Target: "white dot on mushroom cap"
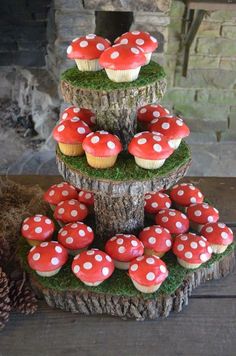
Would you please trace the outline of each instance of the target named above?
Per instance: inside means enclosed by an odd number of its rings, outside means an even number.
[[[156,238],[154,237],[149,237],[148,242],[151,244],[155,244],[156,242]]]
[[[65,230],[61,232],[61,236],[65,236],[69,233]],[[59,230],[59,232],[60,232],[60,231]]]
[[[177,193],[178,196],[180,196],[184,195],[184,191],[183,190],[179,190]]]
[[[94,255],[95,252],[93,250],[87,251],[86,255],[87,254],[88,255]]]
[[[185,253],[185,257],[189,259],[191,259],[193,256],[192,252],[188,251],[186,252]]]
[[[35,223],[36,222],[40,222],[41,221],[41,217],[37,216],[35,217],[34,218]]]
[[[68,244],[72,244],[73,242],[73,238],[71,237],[67,237],[66,240],[67,245]]]
[[[112,53],[110,57],[111,59],[115,59],[119,57],[119,53],[120,52],[116,51]]]
[[[203,262],[207,261],[207,258],[208,260],[206,253],[205,255],[204,253],[200,255],[200,260]]]
[[[155,43],[157,42],[157,39],[155,37],[151,36],[150,37],[151,41]]]
[[[84,40],[82,41],[81,41],[79,45],[81,45],[79,46],[83,48],[88,46],[88,42]]]
[[[116,236],[112,236],[114,237],[110,238],[110,241],[114,241],[118,239],[117,238]]]
[[[109,269],[107,267],[103,267],[102,269],[102,273],[105,277],[106,276],[109,274]]]
[[[124,246],[120,246],[118,249],[119,254],[120,253],[124,253],[126,250]]]
[[[143,138],[139,139],[138,139],[137,143],[140,145],[145,144],[147,141],[147,139]]]
[[[74,122],[79,122],[81,120],[79,118],[75,117],[74,117],[69,121]]]
[[[191,203],[196,203],[196,198],[195,197],[191,197],[190,200]]]
[[[29,225],[28,224],[24,224],[23,226],[23,230],[26,231],[29,229]]]
[[[130,268],[132,272],[133,271],[134,272],[138,270],[138,265],[137,264],[133,264],[133,266],[132,264]]]
[[[226,232],[222,232],[221,235],[221,236],[223,239],[227,239],[228,238],[228,234]]]
[[[162,147],[158,144],[154,144],[153,147],[154,151],[157,152],[161,152],[162,151]]]
[[[199,217],[199,216],[203,215],[202,214],[200,210],[196,210],[194,213],[194,215]]]
[[[213,251],[211,246],[208,246],[207,249],[207,250],[210,255]]]
[[[144,256],[141,256],[136,259],[138,261],[142,261],[144,258]]]
[[[168,220],[168,217],[164,216],[163,218],[162,216],[162,220],[161,218],[162,222],[166,223],[164,222],[168,222],[169,218]]]
[[[137,48],[133,47],[132,46],[131,51],[133,54],[139,54],[140,52]]]
[[[128,39],[124,38],[122,40],[121,38],[120,44],[128,44]]]
[[[118,238],[116,242],[117,244],[122,245],[124,241],[122,238]]]
[[[69,192],[65,190],[63,190],[62,193],[63,196],[68,196],[69,194]]]
[[[154,202],[152,204],[151,202],[151,207],[156,208],[158,207],[158,203]]]
[[[85,128],[83,127],[79,127],[78,129],[77,127],[77,132],[80,134],[84,134],[85,132]]]
[[[170,124],[166,122],[165,122],[160,126],[165,130],[166,130],[170,128]]]
[[[88,262],[85,262],[83,265],[84,269],[89,270],[93,267],[92,263]]]
[[[179,238],[183,241],[187,241],[188,240],[188,236],[186,235],[184,235]]]
[[[140,113],[143,114],[147,112],[147,109],[146,108],[142,108],[141,110],[140,108]]]
[[[179,251],[183,251],[184,249],[184,245],[183,244],[179,244],[178,246],[177,244],[177,250]]]
[[[93,136],[91,139],[91,142],[94,144],[98,143],[100,140],[101,139],[97,136]]]
[[[55,193],[54,189],[53,191],[52,189],[49,193],[49,196],[53,196]]]
[[[166,273],[166,267],[163,265],[160,266],[160,270],[162,273]]]
[[[213,222],[214,219],[213,216],[208,216],[207,220],[209,221],[207,222]]]
[[[87,231],[90,232],[92,232],[92,228],[91,227],[87,227]]]
[[[72,48],[71,44],[70,46],[68,46],[67,50],[67,54],[70,54],[71,53],[73,48]]]
[[[102,256],[98,254],[98,255],[95,256],[95,260],[99,262],[100,262],[104,259],[103,258]]]
[[[42,227],[36,227],[35,229],[35,233],[41,233],[42,231]]]
[[[110,256],[106,255],[106,257],[105,257],[108,262],[111,262],[112,260]]]
[[[64,125],[60,125],[57,129],[57,131],[62,132],[65,128],[65,126]]]
[[[38,261],[40,258],[41,257],[39,253],[35,253],[32,257],[32,258],[34,261]]]
[[[199,244],[201,247],[205,247],[206,245],[206,243],[205,242],[201,240],[200,242],[199,240]]]
[[[73,108],[73,112],[76,113],[80,112],[80,108]]]
[[[176,213],[173,211],[169,211],[169,215],[172,216],[176,216]]]
[[[195,243],[193,240],[193,243],[192,241],[190,245],[192,249],[197,249],[198,245],[196,241]]]
[[[86,39],[93,39],[97,36],[94,34],[88,34],[87,36],[86,34]]]
[[[146,279],[149,281],[153,281],[155,278],[155,274],[152,272],[150,272],[146,274]]]
[[[86,199],[90,199],[92,195],[90,194],[92,193],[86,193],[85,196]]]
[[[207,227],[206,230],[207,233],[209,233],[213,232],[213,228],[211,227]]]
[[[155,136],[157,135],[153,136],[153,139],[158,142],[162,141],[161,140],[161,137],[159,136]]]
[[[148,264],[154,264],[155,262],[154,258],[150,258],[152,257],[148,258],[147,257],[146,262]]]
[[[176,120],[176,124],[179,126],[183,126],[183,121],[179,120]]]
[[[115,147],[115,143],[111,141],[108,141],[107,143],[107,147],[110,149],[114,149]]]
[[[223,228],[225,228],[227,226],[223,223],[218,223],[218,227]]]
[[[132,34],[135,35],[139,35],[140,33],[140,31],[132,31]]]
[[[135,39],[137,40],[135,41],[137,45],[143,45],[144,44],[144,40],[140,38],[137,38],[139,39]]]
[[[106,48],[105,47],[102,43],[98,43],[96,46],[98,50],[102,51]]]
[[[78,273],[80,270],[80,268],[77,264],[76,267],[75,265],[73,269],[74,273]]]
[[[74,217],[75,217],[79,214],[78,213],[76,210],[72,210],[71,212],[71,216]]]
[[[58,211],[59,214],[64,214],[65,211],[64,208],[60,208]]]
[[[162,233],[162,229],[160,228],[155,228],[155,232],[158,234],[161,234]]]
[[[177,221],[175,225],[176,225],[177,228],[182,228],[182,223],[178,221]]]
[[[62,248],[60,246],[56,246],[55,249],[56,252],[58,253],[62,253]]]
[[[40,247],[47,247],[48,246],[48,242],[44,242],[40,244]]]
[[[165,240],[167,241],[165,242],[167,247],[171,247],[172,243],[171,240],[167,239],[169,240]]]
[[[138,246],[138,242],[135,240],[131,240],[131,245],[135,247]]]
[[[78,234],[82,237],[85,236],[85,231],[83,230],[79,230]]]
[[[51,264],[54,265],[58,265],[59,263],[59,259],[57,257],[53,257],[51,260]]]
[[[159,111],[155,111],[151,114],[156,118],[160,117],[160,112]]]
[[[73,229],[78,227],[78,224],[77,223],[73,223],[71,226],[72,229],[73,227]]]

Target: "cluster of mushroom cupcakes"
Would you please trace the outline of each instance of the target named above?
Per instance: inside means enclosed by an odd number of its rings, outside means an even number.
[[[176,256],[177,261],[184,269],[195,269],[211,259],[213,253],[222,254],[233,241],[233,231],[219,220],[219,213],[217,209],[205,202],[203,193],[191,183],[181,183],[174,186],[169,191],[153,192],[145,194],[145,213],[150,225],[146,227],[136,236],[132,234],[120,233],[113,236],[105,243],[103,250],[94,248],[94,230],[84,222],[92,207],[94,198],[92,193],[78,190],[67,182],[63,182],[52,186],[44,193],[44,199],[51,207],[54,212],[54,222],[51,218],[39,214],[26,218],[22,224],[21,234],[31,246],[28,256],[28,265],[42,277],[50,277],[56,274],[70,259],[72,273],[83,283],[91,287],[97,286],[109,278],[116,268],[126,272],[136,289],[143,293],[152,293],[158,290],[169,274],[168,265],[165,261],[165,255],[171,253]],[[61,226],[60,230],[56,232],[56,220]]]

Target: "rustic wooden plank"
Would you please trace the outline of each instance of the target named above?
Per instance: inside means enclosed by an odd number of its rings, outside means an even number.
[[[209,11],[224,10],[230,11],[231,10],[235,10],[236,8],[236,1],[234,0],[213,0],[209,1],[201,0],[187,0],[187,5],[189,9],[195,9],[199,10],[200,9]]]
[[[169,355],[193,356],[206,355],[231,356],[235,355],[236,343],[236,306],[235,299],[194,299],[184,311],[178,314],[174,314],[168,319],[157,322],[148,322],[123,321],[115,318],[105,317],[87,317],[49,309],[42,304],[38,313],[30,317],[26,317],[16,314],[12,314],[11,321],[0,336],[0,356],[13,356],[18,355],[33,356],[88,355],[110,355],[129,355],[142,356],[146,354],[150,356],[154,355],[171,356]]]

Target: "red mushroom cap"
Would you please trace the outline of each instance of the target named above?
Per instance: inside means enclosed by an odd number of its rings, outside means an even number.
[[[111,238],[106,242],[105,249],[106,253],[110,255],[112,259],[123,262],[128,262],[135,258],[135,257],[142,256],[144,252],[144,248],[142,243],[138,238],[133,235],[123,234],[117,234]]]
[[[109,48],[111,46],[110,41],[100,36],[98,36],[94,34],[89,34],[87,35],[79,38],[75,38],[71,43],[67,49],[67,57],[70,59],[81,59],[90,60],[99,58],[105,49]]]
[[[91,127],[94,126],[96,119],[95,115],[91,110],[84,108],[80,108],[75,106],[71,106],[64,110],[64,111],[61,116],[61,121],[67,120],[71,119],[75,117],[80,119],[84,122],[89,126]]]
[[[21,231],[22,236],[26,238],[31,240],[44,241],[50,239],[50,238],[53,234],[55,227],[53,221],[46,216],[40,215],[42,214],[38,214],[33,216],[32,216],[25,219],[22,224]]]
[[[99,131],[93,132],[86,137],[83,142],[83,149],[88,153],[94,156],[99,157],[106,157],[118,155],[122,149],[122,146],[118,137],[109,133],[106,131],[100,130],[102,131]]]
[[[76,117],[74,117],[74,118],[60,122],[53,130],[53,135],[54,139],[58,142],[69,144],[73,144],[82,143],[86,136],[86,135],[90,133],[91,131],[88,125],[83,121]]]
[[[80,279],[81,281],[89,283],[101,282],[110,277],[115,269],[114,264],[110,256],[104,252],[100,250],[96,249],[92,249],[87,251],[84,251],[76,256],[75,257],[72,263],[72,270],[76,277]]]
[[[28,255],[28,262],[30,267],[34,270],[42,272],[47,272],[55,270],[59,268],[65,264],[68,258],[68,254],[66,249],[62,245],[55,241],[49,242],[44,242],[37,246],[32,247]]]
[[[174,209],[163,209],[157,213],[155,220],[156,223],[161,226],[168,229],[169,230],[171,234],[179,234],[187,232],[189,228],[189,221],[186,215],[179,211]]]
[[[233,241],[233,234],[232,230],[223,223],[217,222],[214,223],[208,223],[202,227],[201,231],[201,235],[202,235],[206,238],[208,242],[212,244],[227,245],[231,244]]]
[[[212,253],[212,249],[209,244],[205,238],[205,237],[197,235],[193,233],[188,233],[186,234],[182,234],[177,236],[174,241],[173,248],[173,253],[179,258],[189,263],[196,264],[202,263],[208,261],[211,257]]]
[[[139,108],[137,113],[137,117],[138,121],[142,122],[149,123],[154,119],[165,116],[170,114],[169,110],[164,107],[163,106],[158,104],[154,105],[153,104],[151,105],[149,104]]]
[[[88,209],[85,205],[74,199],[69,199],[71,200],[66,200],[59,203],[56,207],[54,213],[54,218],[65,223],[81,221],[85,219],[87,217],[88,213]]]
[[[125,70],[137,68],[145,64],[146,62],[146,58],[142,50],[134,46],[118,44],[111,47],[104,51],[99,59],[99,62],[102,67],[117,70]]]
[[[62,201],[70,199],[76,199],[77,197],[77,192],[75,187],[70,184],[66,182],[61,182],[61,183],[53,185],[44,193],[44,200],[50,204],[55,205],[56,205]]]
[[[152,214],[156,214],[158,211],[166,208],[170,208],[171,204],[171,201],[168,195],[164,193],[160,192],[151,192],[146,194],[145,195],[145,204],[144,206],[145,212]]]
[[[168,275],[168,271],[166,265],[159,257],[155,256],[150,257],[148,256],[142,256],[134,259],[131,263],[129,269],[129,276],[135,281],[141,285],[148,286],[150,286],[162,283],[167,277]]]
[[[82,190],[78,193],[78,198],[79,202],[86,204],[84,205],[93,206],[94,204],[94,194],[91,192],[86,191]]]
[[[190,183],[180,183],[182,184],[175,185],[170,191],[170,196],[172,200],[173,201],[178,204],[184,206],[188,206],[194,203],[202,203],[204,198],[204,197],[200,190]]]
[[[152,225],[154,226],[147,227],[142,230],[139,235],[139,238],[142,242],[145,248],[149,249],[153,249],[156,253],[165,253],[171,249],[172,245],[172,237],[168,229],[162,227],[159,225]]]
[[[203,225],[209,222],[217,222],[219,219],[219,214],[218,210],[206,203],[200,203],[198,204],[191,204],[187,209],[187,215],[189,219],[190,220],[199,224],[203,224]]]
[[[58,233],[58,241],[66,248],[73,250],[81,249],[87,247],[92,243],[94,238],[94,234],[92,228],[81,222],[77,222],[75,223],[71,223],[67,224],[60,229]]]
[[[133,32],[128,32],[123,34],[115,40],[115,44],[120,44],[141,47],[145,54],[146,53],[150,53],[154,51],[158,46],[158,43],[155,37],[151,36],[148,32],[132,31]]]
[[[170,139],[174,139],[187,137],[190,133],[190,131],[188,127],[183,121],[181,118],[176,117],[172,116],[174,117],[162,117],[154,119],[153,119],[148,127],[148,129],[152,132],[154,131],[159,132],[165,136],[168,140]]]
[[[162,160],[168,158],[173,152],[173,148],[171,148],[166,139],[162,134],[155,132],[151,132],[145,131],[135,135],[128,145],[128,151],[133,155],[140,158],[151,160]]]

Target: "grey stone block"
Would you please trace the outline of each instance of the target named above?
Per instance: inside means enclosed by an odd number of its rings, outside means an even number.
[[[155,12],[158,11],[162,11],[167,12],[170,8],[171,0],[148,0],[150,1],[142,0],[126,0],[125,2],[121,0],[84,0],[84,4],[85,8],[94,10],[105,11],[151,11]]]

